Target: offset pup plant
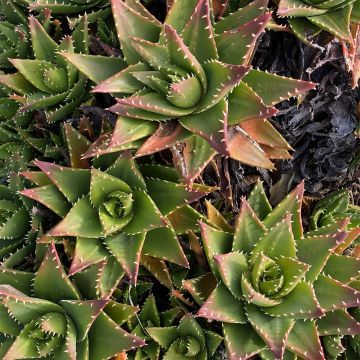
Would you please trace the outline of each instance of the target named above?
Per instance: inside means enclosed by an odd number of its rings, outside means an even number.
[[[296,36],[306,43],[311,43],[313,37],[323,30],[327,31],[340,39],[352,44],[354,40],[351,31],[351,22],[360,24],[360,1],[356,0],[346,0],[332,1],[322,0],[318,1],[310,0],[280,0],[277,13],[281,17],[287,17],[290,26]]]
[[[313,83],[287,78],[253,69],[249,66],[253,55],[257,39],[263,32],[272,15],[266,11],[267,0],[257,0],[215,23],[212,14],[209,0],[174,1],[163,24],[151,15],[139,2],[132,0],[112,0],[112,11],[124,59],[112,59],[112,64],[105,64],[105,57],[71,54],[62,55],[98,85],[92,90],[96,93],[112,93],[117,99],[117,103],[109,109],[119,115],[114,131],[103,135],[83,157],[88,157],[117,151],[126,144],[130,148],[137,148],[136,156],[143,156],[168,148],[172,148],[177,165],[186,183],[191,184],[217,152],[250,165],[273,169],[272,159],[290,159],[288,151],[292,149],[266,118],[276,114],[275,104],[287,98],[299,95],[315,87]],[[112,69],[112,76],[103,81],[98,78]],[[121,67],[121,72],[115,67]]]
[[[191,315],[185,315],[181,320],[178,326],[148,327],[146,330],[153,339],[164,349],[165,353],[162,359],[167,360],[179,359],[180,360],[193,359],[206,360],[211,358],[222,341],[222,337],[215,332],[204,330]],[[151,360],[155,359],[153,356]]]
[[[118,303],[110,299],[85,299],[66,273],[60,261],[55,245],[51,244],[36,274],[29,272],[11,270],[4,267],[0,268],[0,358],[6,360],[29,359],[29,358],[78,360],[83,359],[101,360],[113,357],[124,351],[136,348],[145,344],[143,340],[126,332],[120,326],[138,311],[137,308]]]
[[[183,266],[189,265],[176,236],[185,225],[173,227],[169,218],[174,212],[181,218],[182,213],[187,214],[189,210],[188,204],[199,199],[215,189],[203,185],[195,184],[191,190],[179,183],[175,169],[154,165],[146,165],[139,168],[129,151],[124,151],[112,164],[106,164],[104,158],[95,159],[93,168],[79,168],[84,164],[80,158],[82,149],[86,149],[90,143],[87,139],[70,126],[66,126],[67,140],[73,167],[67,167],[41,161],[33,161],[41,171],[28,171],[21,174],[39,187],[23,190],[21,194],[39,202],[63,219],[46,233],[45,240],[54,237],[77,237],[74,259],[70,269],[70,275],[78,272],[111,256],[115,257],[132,281],[136,282],[141,254],[148,255],[173,262]],[[193,209],[192,216],[197,216],[197,212]]]
[[[261,184],[257,184],[247,200],[243,199],[233,234],[205,224],[201,224],[203,245],[212,273],[193,280],[185,282],[185,287],[193,293],[195,298],[201,305],[198,316],[222,322],[225,345],[230,359],[246,359],[258,354],[264,359],[285,359],[297,356],[306,359],[325,359],[324,351],[320,341],[321,336],[353,335],[360,334],[360,324],[347,312],[349,308],[358,307],[360,303],[360,294],[357,283],[360,269],[360,259],[339,254],[335,251],[347,238],[346,226],[349,220],[348,218],[338,220],[329,225],[304,233],[302,228],[301,207],[304,188],[302,183],[272,210]],[[212,291],[211,286],[214,281],[216,285]]]

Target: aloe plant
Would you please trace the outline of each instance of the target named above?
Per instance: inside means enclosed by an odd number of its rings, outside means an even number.
[[[243,199],[240,211],[237,218],[234,234],[205,224],[201,224],[203,245],[212,272],[195,279],[185,281],[184,286],[193,294],[194,298],[201,306],[196,315],[222,322],[225,345],[230,359],[246,359],[258,354],[264,359],[284,359],[298,357],[305,359],[325,359],[324,350],[320,341],[320,336],[355,335],[360,333],[360,324],[348,313],[347,309],[360,306],[360,295],[357,285],[360,267],[360,262],[358,258],[337,254],[336,249],[342,246],[348,235],[345,229],[349,219],[342,219],[304,234],[302,226],[301,209],[304,188],[303,183],[296,188],[272,210],[260,183],[256,185],[248,200]]]
[[[344,189],[342,190],[338,190],[325,197],[316,203],[310,218],[310,225],[313,230],[319,227],[328,225],[340,219],[349,218],[350,220],[347,228],[355,228],[360,226],[360,207],[351,203],[350,200],[350,194],[348,190]]]
[[[152,327],[167,327],[172,325],[181,313],[181,309],[176,307],[161,312],[160,313],[156,304],[155,297],[151,294],[146,299],[140,311],[136,317],[133,317],[128,321],[128,325],[132,333],[146,341],[146,346],[136,349],[136,352],[127,354],[129,359],[143,360],[144,359],[155,360],[160,359],[160,345],[152,339],[147,331],[147,328]]]
[[[215,332],[204,330],[194,318],[190,315],[185,315],[181,320],[178,326],[149,327],[145,329],[152,338],[164,349],[165,353],[162,359],[167,360],[174,360],[172,359],[185,360],[191,358],[193,359],[206,360],[211,358],[222,341],[222,337]],[[150,357],[150,359],[157,359],[154,357]]]
[[[22,271],[17,271],[2,267],[0,274],[0,339],[0,354],[2,359],[9,360],[34,358],[41,359],[87,359],[100,360],[107,359],[125,351],[144,345],[144,341],[139,338],[128,333],[120,327],[129,317],[134,315],[138,309],[121,304],[109,299],[85,299],[66,273],[61,263],[55,245],[51,244],[36,274]]]
[[[63,51],[71,52],[88,53],[88,30],[86,17],[83,17],[73,32],[71,36],[65,36],[59,45],[48,34],[45,29],[35,17],[29,17],[29,25],[33,52],[35,59],[25,59],[17,58],[9,59],[10,63],[16,68],[18,72],[9,74],[0,75],[0,83],[15,92],[10,98],[17,101],[20,105],[20,112],[43,109],[49,122],[57,121],[72,113],[87,97],[87,81],[86,77],[78,72],[76,68],[59,55]]]
[[[174,1],[164,23],[160,23],[136,0],[112,0],[112,11],[124,59],[113,58],[111,64],[105,62],[105,58],[91,55],[62,54],[66,58],[98,85],[92,91],[117,95],[117,103],[109,109],[119,115],[115,130],[101,137],[84,156],[88,157],[116,151],[125,144],[132,148],[137,148],[136,156],[147,155],[166,148],[173,148],[175,158],[182,159],[177,165],[184,179],[188,184],[192,183],[216,152],[251,165],[273,169],[272,159],[290,158],[288,152],[291,148],[266,118],[276,114],[275,104],[289,97],[299,95],[313,88],[314,84],[271,74],[250,68],[250,64],[258,37],[262,34],[272,15],[266,11],[267,0],[257,0],[215,23],[212,18],[209,0]],[[104,80],[104,72],[113,73]]]
[[[317,1],[309,0],[280,0],[277,13],[281,17],[287,17],[290,26],[296,36],[307,43],[311,43],[313,37],[323,30],[327,31],[340,39],[353,43],[350,26],[351,22],[360,23],[360,2],[357,0],[342,0],[331,2],[324,0]]]
[[[39,187],[23,190],[21,194],[41,203],[63,219],[46,233],[46,237],[77,237],[76,248],[70,273],[73,274],[112,255],[117,259],[130,278],[136,282],[141,254],[148,255],[174,262],[187,267],[188,263],[175,234],[182,233],[182,222],[174,222],[174,228],[170,220],[172,213],[180,215],[189,211],[188,204],[199,199],[215,189],[195,183],[193,189],[188,189],[178,181],[178,177],[174,169],[155,165],[145,165],[139,168],[129,151],[121,153],[112,164],[106,164],[102,158],[93,161],[95,167],[88,169],[89,165],[81,161],[80,155],[91,143],[71,126],[66,126],[67,140],[72,168],[41,161],[33,161],[41,171],[24,172],[21,174]],[[194,209],[192,216],[198,215]]]

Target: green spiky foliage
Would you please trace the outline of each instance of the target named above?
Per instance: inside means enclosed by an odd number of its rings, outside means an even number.
[[[77,359],[106,360],[124,351],[145,345],[143,340],[126,332],[120,326],[138,311],[138,308],[118,303],[110,299],[85,298],[66,273],[60,261],[55,245],[51,243],[38,270],[35,274],[28,272],[11,270],[5,267],[1,268],[0,277],[0,335],[0,357],[5,360],[27,359],[31,358],[42,359]]]
[[[348,228],[355,228],[360,226],[360,207],[351,203],[350,198],[350,192],[345,189],[341,190],[338,190],[325,197],[316,203],[310,218],[310,225],[312,229],[315,229],[322,226],[328,225],[338,220],[346,218],[350,219],[348,226]]]
[[[359,306],[360,298],[357,283],[360,267],[360,260],[354,257],[346,256],[336,253],[336,249],[346,240],[348,234],[345,229],[349,219],[341,219],[312,231],[303,233],[301,209],[304,187],[303,183],[296,188],[272,210],[260,182],[254,188],[247,201],[243,199],[240,211],[237,219],[234,233],[218,229],[205,224],[201,225],[204,250],[212,272],[192,280],[187,280],[185,286],[201,306],[196,315],[221,322],[223,327],[224,340],[230,360],[249,358],[257,354],[264,359],[293,359],[297,356],[302,359],[325,359],[324,350],[320,341],[320,336],[354,335],[360,333],[360,324],[348,313],[347,309]]]
[[[15,25],[7,21],[0,21],[0,70],[6,70],[13,67],[11,63],[9,62],[9,58],[26,58],[30,55],[29,42],[28,35],[26,26],[22,24]]]
[[[167,327],[172,326],[176,319],[181,313],[181,309],[177,307],[161,312],[158,310],[154,296],[152,294],[147,297],[138,315],[138,316],[131,318],[128,322],[128,326],[133,334],[141,338],[146,342],[146,346],[136,349],[136,353],[128,353],[128,359],[141,360],[156,360],[160,358],[160,345],[155,341],[152,338],[147,331],[147,328],[156,327]]]
[[[181,320],[178,326],[154,326],[146,328],[146,330],[151,338],[157,342],[164,351],[163,360],[182,360],[191,359],[206,360],[211,358],[222,341],[222,337],[215,332],[204,330],[194,318],[190,315],[185,315]],[[158,359],[154,357],[149,357],[149,359]]]
[[[136,156],[148,155],[166,148],[172,148],[177,165],[185,182],[190,185],[217,152],[250,165],[273,169],[272,159],[290,158],[288,152],[291,148],[266,118],[276,114],[275,104],[287,98],[301,94],[315,87],[312,83],[287,78],[252,69],[248,66],[252,58],[256,42],[271,17],[271,13],[266,12],[267,0],[258,0],[215,23],[212,14],[209,0],[174,1],[163,25],[155,18],[137,0],[112,0],[112,11],[124,59],[70,54],[63,55],[96,84],[94,92],[115,94],[118,103],[109,109],[119,115],[115,130],[101,137],[84,156],[91,157],[97,154],[115,151],[126,144],[132,148],[137,148]]]
[[[49,10],[55,15],[72,15],[82,14],[89,11],[98,10],[108,6],[108,0],[50,0],[52,1],[44,0],[14,0],[28,7],[30,10],[39,12],[45,9]]]
[[[20,151],[11,156],[11,169],[7,175],[6,180],[0,187],[0,263],[7,266],[19,266],[27,255],[34,253],[36,246],[35,242],[41,232],[41,217],[35,202],[20,195],[19,192],[25,188],[25,180],[17,173],[21,170],[26,169],[27,157]]]
[[[311,43],[314,36],[318,34],[323,30],[332,34],[336,37],[352,44],[354,40],[351,34],[350,23],[360,23],[360,1],[356,0],[342,0],[332,1],[322,0],[318,1],[310,0],[280,0],[277,13],[281,17],[287,17],[290,26],[296,36],[306,43]]]
[[[73,112],[86,98],[88,94],[87,81],[86,77],[60,55],[61,51],[82,53],[84,54],[88,53],[88,29],[86,17],[83,17],[73,32],[71,36],[65,36],[59,45],[49,36],[44,26],[34,17],[29,17],[29,24],[32,47],[34,55],[34,59],[24,59],[14,58],[9,60],[18,72],[9,74],[0,75],[0,83],[15,92],[11,99],[16,100],[20,105],[19,112],[27,112],[33,110],[44,110],[48,121],[53,122],[60,120]]]
[[[188,205],[215,189],[195,183],[192,189],[188,189],[180,183],[176,171],[172,168],[155,165],[144,165],[139,167],[133,158],[130,151],[125,151],[109,160],[109,156],[95,159],[91,167],[89,163],[81,158],[81,153],[90,146],[90,142],[70,125],[64,125],[72,168],[41,161],[33,162],[41,171],[24,172],[21,174],[39,187],[23,190],[21,194],[41,203],[63,219],[46,233],[45,240],[54,237],[77,237],[76,246],[69,274],[74,274],[92,265],[100,263],[110,257],[117,261],[133,282],[136,282],[140,259],[144,255],[151,256],[188,267],[188,262],[176,236],[187,231],[187,217],[196,218],[199,214]],[[177,222],[171,219],[172,214],[177,214]]]

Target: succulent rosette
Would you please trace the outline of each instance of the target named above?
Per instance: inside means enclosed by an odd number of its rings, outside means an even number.
[[[44,110],[48,121],[53,122],[60,120],[73,112],[87,97],[87,78],[59,54],[63,51],[71,52],[88,53],[88,29],[86,17],[83,17],[73,32],[71,36],[65,36],[59,45],[48,34],[45,29],[35,17],[29,17],[29,25],[34,59],[23,59],[18,57],[9,59],[10,63],[16,68],[17,72],[15,73],[0,75],[0,83],[15,92],[9,98],[18,102],[20,106],[19,112],[25,112],[33,110]]]
[[[105,259],[110,256],[114,256],[132,280],[136,281],[141,255],[147,255],[170,261],[183,266],[189,266],[186,257],[177,239],[177,234],[181,234],[188,229],[187,219],[196,220],[201,215],[191,208],[188,204],[199,199],[215,189],[196,183],[191,190],[180,184],[175,169],[151,164],[138,167],[130,151],[126,151],[115,157],[115,161],[109,165],[103,157],[94,162],[95,167],[90,168],[80,158],[82,150],[89,146],[90,142],[73,128],[66,124],[67,141],[73,167],[67,167],[41,161],[33,162],[42,171],[29,171],[21,174],[39,187],[23,190],[21,194],[41,203],[63,219],[47,232],[45,238],[60,237],[77,237],[76,248],[70,273],[73,274]],[[81,168],[75,165],[88,167]]]
[[[30,272],[18,271],[2,267],[0,277],[0,351],[1,358],[5,360],[26,359],[32,358],[41,359],[84,359],[103,360],[117,355],[122,352],[144,345],[143,340],[126,332],[120,326],[139,310],[135,307],[120,304],[110,299],[85,299],[66,273],[60,261],[55,245],[51,244],[36,274]]]
[[[350,220],[347,228],[356,228],[360,226],[360,207],[351,203],[350,198],[350,194],[348,190],[342,189],[343,190],[338,190],[326,196],[322,199],[317,202],[314,208],[310,218],[310,225],[313,230],[319,227],[328,225],[340,219],[349,218]]]
[[[329,225],[304,233],[302,228],[301,207],[303,195],[303,183],[296,188],[272,210],[261,185],[257,184],[247,201],[243,199],[234,234],[206,224],[201,224],[203,245],[212,273],[184,282],[185,288],[191,292],[195,299],[201,306],[197,315],[206,318],[222,322],[225,343],[229,359],[247,359],[258,353],[262,359],[292,359],[298,357],[305,359],[325,359],[324,350],[320,341],[320,336],[355,335],[360,333],[360,324],[349,314],[348,309],[360,306],[360,294],[357,285],[360,267],[360,261],[357,257],[345,256],[335,251],[346,241],[348,234],[345,230],[349,218],[338,220]]]
[[[360,23],[360,2],[357,0],[340,0],[336,1],[318,0],[280,0],[277,12],[279,16],[288,18],[289,24],[296,36],[307,43],[311,42],[312,38],[320,32],[324,30],[332,34],[338,38],[353,43],[353,39],[350,26],[351,22]]]
[[[161,358],[160,353],[161,349],[159,344],[151,337],[147,331],[147,328],[152,327],[170,327],[181,313],[181,309],[178,307],[174,307],[168,310],[161,312],[159,312],[154,296],[151,293],[147,298],[142,306],[141,311],[139,312],[137,317],[132,317],[127,324],[133,334],[145,340],[146,341],[146,345],[140,348],[136,349],[135,353],[127,353],[129,359],[142,360],[156,360]]]
[[[184,180],[190,185],[217,152],[253,166],[273,168],[271,160],[289,158],[288,152],[291,148],[266,118],[276,114],[275,104],[287,98],[301,94],[313,88],[315,84],[283,77],[253,69],[249,66],[258,37],[262,34],[272,15],[266,11],[267,0],[257,0],[215,23],[213,19],[209,0],[174,1],[163,24],[151,15],[139,2],[132,0],[112,0],[112,11],[124,59],[113,58],[111,64],[105,64],[105,58],[96,56],[64,54],[66,58],[97,84],[93,92],[115,94],[117,103],[109,109],[119,115],[114,131],[99,138],[84,156],[88,157],[116,151],[125,144],[137,149],[136,156],[148,155],[166,148],[172,148],[175,158],[181,158],[181,164],[177,164]],[[112,70],[112,75],[102,82],[98,75]]]
[[[181,320],[178,326],[149,327],[145,329],[152,338],[163,348],[165,353],[162,359],[167,360],[182,360],[191,359],[206,360],[211,358],[222,341],[222,337],[215,332],[204,330],[191,315],[185,315]]]

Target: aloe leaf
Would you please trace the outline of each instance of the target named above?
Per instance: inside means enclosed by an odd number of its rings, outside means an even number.
[[[79,70],[95,83],[98,84],[105,80],[124,69],[126,66],[126,62],[122,58],[116,57],[108,57],[96,55],[79,54],[66,52],[59,53],[69,62],[75,66]]]
[[[212,205],[210,201],[206,200],[205,199],[205,203],[207,212],[207,218],[212,225],[214,225],[220,230],[231,233],[233,230],[232,228],[227,221],[223,216],[220,211],[216,209],[214,205]]]
[[[104,309],[104,311],[116,324],[120,326],[128,321],[139,311],[139,307],[116,302],[112,300],[110,300]]]
[[[214,260],[214,255],[224,254],[230,252],[232,247],[232,241],[233,237],[231,233],[228,233],[214,228],[202,222],[201,221],[200,226],[201,232],[204,250],[210,267],[215,276],[220,280],[220,275],[216,264]]]
[[[319,335],[323,336],[334,335],[355,335],[360,333],[360,325],[346,310],[340,309],[341,310],[330,311],[326,313],[324,317],[316,321],[317,326]]]
[[[198,188],[188,189],[182,184],[173,183],[168,181],[148,178],[146,181],[148,192],[151,197],[154,201],[162,214],[166,215],[172,212],[177,208],[193,202],[198,200],[209,193],[213,191],[211,187]]]
[[[69,276],[81,271],[90,266],[102,261],[106,259],[109,254],[104,248],[103,244],[99,239],[83,238],[78,237],[76,241],[75,250],[72,261],[69,271]]]
[[[174,286],[173,285],[171,276],[168,268],[163,260],[142,254],[141,257],[141,265],[155,277],[160,283],[166,287],[171,290],[173,290]]]
[[[169,51],[169,58],[171,63],[184,70],[188,73],[194,73],[200,81],[203,91],[205,92],[207,88],[207,82],[203,67],[200,64],[196,57],[191,52],[187,46],[185,45],[184,41],[172,27],[168,25],[165,25],[164,30],[164,37],[165,43]]]
[[[0,314],[1,318],[0,329],[3,334],[11,335],[15,337],[20,333],[21,329],[18,323],[13,319],[11,317],[8,311],[4,305],[0,305]],[[2,350],[2,348],[0,345],[0,350]]]
[[[90,182],[90,172],[82,169],[74,169],[66,167],[61,166],[54,164],[37,160],[34,162],[49,178],[54,184],[64,195],[69,201],[73,203],[77,201],[83,195],[87,194],[89,188]]]
[[[199,0],[189,0],[185,3],[179,0],[172,1],[172,4],[165,19],[165,23],[172,26],[179,34],[182,32],[186,24],[194,10],[198,1]]]
[[[349,29],[350,21],[350,17],[352,9],[352,6],[348,5],[337,10],[332,11],[319,15],[315,17],[308,17],[309,21],[310,21],[317,26],[333,34],[338,37],[347,41],[350,43],[353,41],[351,33]]]
[[[22,293],[16,289],[9,285],[0,285],[0,297],[2,300],[2,302],[17,321],[24,325],[32,321],[34,317],[38,317],[45,314],[49,312],[62,312],[62,308],[56,304],[52,302],[47,300],[30,297]]]
[[[246,253],[250,253],[253,249],[256,244],[259,240],[266,232],[266,228],[262,224],[258,218],[253,210],[245,199],[242,199],[241,205],[239,213],[237,217],[236,221],[232,251],[242,251]]]
[[[177,338],[177,330],[176,326],[171,326],[173,327],[150,327],[146,329],[149,334],[153,340],[154,339],[161,347],[167,348],[170,347],[171,343]]]
[[[264,312],[269,315],[274,316],[286,317],[292,319],[311,319],[315,317],[321,317],[324,313],[322,306],[319,305],[317,293],[315,294],[314,290],[311,285],[305,282],[306,281],[301,281],[288,295],[283,298],[281,303],[277,305],[270,307],[263,308]]]
[[[320,341],[318,332],[314,321],[310,320],[300,320],[296,321],[289,335],[287,343],[287,348],[293,352],[300,357],[304,357],[310,359],[319,360],[325,358],[322,347]]]
[[[252,326],[258,334],[267,345],[274,355],[276,359],[282,359],[284,354],[287,340],[287,338],[294,324],[294,320],[287,318],[275,317],[269,316],[265,314],[257,307],[249,303],[245,305],[246,314]]]
[[[258,38],[263,32],[267,24],[271,18],[271,13],[265,13],[243,25],[241,25],[235,30],[224,31],[216,36],[216,43],[219,54],[219,57],[221,61],[228,63],[240,65],[248,65],[254,50]]]
[[[323,273],[345,284],[349,284],[352,281],[357,279],[360,273],[360,259],[348,256],[332,254],[328,259],[326,264],[323,269]]]
[[[272,106],[286,98],[293,96],[297,96],[310,90],[315,88],[316,84],[309,82],[287,78],[258,70],[251,69],[245,77],[244,75],[243,81],[255,91],[262,99],[265,105]]]
[[[253,262],[260,253],[262,253],[267,256],[271,258],[275,258],[283,256],[291,258],[296,258],[296,244],[292,233],[291,220],[291,215],[286,215],[283,220],[279,222],[273,227],[266,232],[264,236],[259,239],[258,242],[253,249],[251,255],[251,262]]]
[[[137,164],[133,158],[130,151],[123,151],[115,161],[106,171],[106,173],[115,177],[122,180],[132,188],[146,190],[146,186],[145,181],[139,169]]]
[[[93,92],[106,93],[135,93],[143,88],[143,84],[135,78],[132,74],[132,72],[144,72],[150,68],[147,65],[140,62],[139,63],[131,65],[125,68],[103,81],[99,83],[93,90]]]
[[[104,308],[108,303],[108,300],[93,300],[81,301],[61,300],[60,305],[64,308],[66,312],[71,318],[75,325],[78,337],[80,341],[83,341],[87,335],[93,323],[97,317]]]
[[[108,256],[106,260],[95,264],[84,270],[76,273],[72,277],[83,296],[89,299],[100,298],[105,299],[111,296],[124,275],[124,273],[118,261],[113,257]]]
[[[297,247],[298,253],[297,255],[299,260],[311,265],[311,267],[305,276],[308,281],[314,281],[322,270],[330,256],[332,251],[343,241],[346,235],[343,231],[339,233],[320,235],[318,236],[310,237],[300,240]]]
[[[74,168],[89,168],[89,163],[87,159],[82,159],[82,155],[87,151],[91,143],[86,137],[76,130],[69,124],[64,124],[64,128],[66,141],[70,159],[71,167]]]
[[[89,148],[82,157],[87,158],[118,151],[118,147],[144,138],[153,134],[156,128],[156,124],[150,121],[145,121],[132,118],[119,116],[116,123],[115,128],[112,133],[106,133],[100,136]]]
[[[245,254],[238,252],[234,251],[227,254],[220,254],[215,256],[214,258],[217,264],[219,272],[221,279],[225,285],[236,298],[241,299],[243,294],[241,288],[241,278],[243,273],[248,270],[247,258]]]
[[[223,323],[223,332],[225,340],[225,344],[229,360],[243,359],[247,359],[252,357],[262,351],[266,346],[262,339],[259,336],[253,329],[251,325],[247,323],[243,324],[235,324]],[[240,343],[239,339],[242,339]]]
[[[182,285],[184,289],[188,291],[194,299],[199,305],[202,305],[210,295],[215,288],[217,283],[215,276],[210,272],[205,274],[198,277],[192,279],[184,280]]]
[[[260,96],[254,92],[251,87],[244,82],[240,82],[233,90],[229,95],[229,114],[228,121],[230,125],[234,125],[239,124],[248,120],[254,121],[254,120],[258,119],[262,120],[269,117],[276,115],[277,109],[273,107],[266,106]]]
[[[143,251],[145,255],[151,256],[163,259],[177,264],[185,267],[189,267],[189,264],[183,251],[180,245],[175,232],[169,225],[168,227],[160,228],[152,230],[147,233],[144,246]]]
[[[16,74],[12,74],[0,75],[0,83],[20,94],[25,95],[29,93],[33,92],[37,89],[20,73],[14,73]]]
[[[213,60],[218,58],[217,47],[214,38],[214,32],[210,15],[210,4],[209,0],[199,0],[194,10],[181,33],[184,43],[188,46],[190,51],[201,64],[209,60]]]
[[[14,287],[18,290],[25,294],[30,294],[32,290],[33,286],[34,274],[29,272],[11,269],[4,266],[4,262],[0,269],[0,283],[9,285]]]
[[[88,335],[90,347],[89,348],[91,355],[94,360],[99,360],[112,357],[120,353],[137,347],[144,346],[145,342],[141,339],[128,333],[121,328],[107,315],[103,312],[101,312],[96,319],[91,328]]]
[[[226,142],[227,132],[227,114],[228,112],[226,100],[222,100],[210,109],[197,114],[184,116],[180,120],[180,124],[187,129],[207,140],[211,146],[221,154],[227,157],[228,151]]]
[[[141,233],[136,235],[127,235],[123,232],[119,232],[119,233],[109,236],[104,239],[105,244],[108,249],[119,262],[126,273],[135,284],[139,268],[140,258],[145,239],[145,233]]]
[[[44,205],[55,213],[61,217],[64,217],[70,209],[70,205],[66,198],[60,193],[56,186],[51,184],[52,185],[47,185],[36,188],[26,189],[21,191],[21,194],[38,202]]]
[[[177,235],[183,235],[190,231],[198,231],[198,225],[200,220],[206,222],[207,220],[202,214],[196,211],[193,207],[187,205],[179,208],[167,215],[167,218],[171,224],[174,230]]]
[[[167,224],[163,216],[160,212],[153,200],[145,191],[139,189],[137,190],[133,190],[132,194],[133,196],[133,214],[132,218],[129,222],[123,229],[124,232],[128,234],[136,234],[144,232],[161,227]]]
[[[281,201],[263,221],[263,223],[268,229],[274,226],[278,222],[283,219],[286,213],[292,213],[291,219],[292,223],[292,230],[295,240],[299,240],[303,235],[303,231],[301,217],[301,207],[304,189],[304,183],[302,182]]]
[[[272,208],[266,195],[261,181],[258,180],[255,184],[248,198],[248,203],[260,220],[262,221],[269,215],[272,210]]]
[[[216,152],[209,144],[206,140],[201,137],[195,135],[188,138],[182,143],[172,148],[173,158],[174,163],[184,182],[187,186],[192,187],[195,180],[200,175],[203,170],[213,158],[215,156]]]
[[[129,5],[121,0],[112,0],[111,2],[113,15],[118,36],[125,59],[128,64],[134,64],[141,60],[137,52],[132,48],[130,37],[138,37],[155,43],[159,38],[161,27],[158,21],[151,19],[147,16],[146,17],[132,9]]]
[[[320,274],[316,280],[313,285],[319,303],[322,308],[329,311],[340,309],[346,309],[351,307],[355,307],[359,306],[360,302],[360,292],[336,280],[324,275]]]
[[[234,12],[225,17],[221,18],[214,26],[216,33],[221,33],[225,31],[229,31],[247,23],[252,20],[261,15],[266,11],[268,0],[255,0],[247,5],[238,9]]]
[[[67,214],[63,220],[54,227],[46,234],[49,236],[71,236],[89,238],[94,238],[102,236],[103,232],[102,228],[97,211],[91,204],[89,196],[84,196],[77,201],[70,210]],[[93,220],[90,222],[86,221],[89,219]]]
[[[52,301],[56,303],[65,298],[71,300],[79,300],[80,296],[78,292],[67,276],[62,266],[54,243],[51,243],[44,259],[34,278],[34,291],[35,295],[41,298]],[[52,284],[57,284],[53,289]]]
[[[227,133],[228,142],[227,143],[230,157],[234,159],[242,162],[249,165],[269,169],[274,169],[274,165],[269,159],[267,155],[255,141],[239,126],[228,127],[228,135]]]
[[[240,300],[235,299],[234,297],[224,284],[218,283],[216,287],[205,302],[198,311],[197,316],[203,317],[209,319],[220,321],[228,323],[243,323],[247,322],[244,307],[244,303]]]
[[[206,74],[207,82],[207,90],[205,95],[203,99],[198,106],[196,111],[199,112],[205,111],[216,104],[222,99],[234,88],[239,84],[241,80],[249,71],[249,67],[245,66],[237,65],[233,65],[227,64],[216,60],[207,62],[203,66]]]
[[[35,17],[31,16],[29,19],[29,23],[32,45],[33,50],[36,59],[41,60],[49,61],[50,62],[54,62],[55,58],[55,54],[57,47],[56,43],[48,34]]]

